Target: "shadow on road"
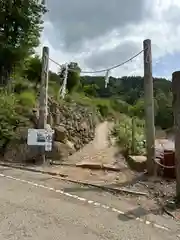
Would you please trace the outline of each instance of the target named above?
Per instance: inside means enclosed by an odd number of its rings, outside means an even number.
[[[70,187],[62,189],[66,192],[72,192],[70,193],[75,192],[92,192],[90,191],[97,192],[104,192],[104,190],[96,187]]]
[[[136,209],[126,212],[125,211],[125,215],[121,214],[118,215],[118,219],[122,221],[126,221],[124,222],[138,218],[141,218],[146,216],[151,213],[152,214],[157,215],[161,210],[161,209],[145,210],[144,208],[140,207],[136,208]]]

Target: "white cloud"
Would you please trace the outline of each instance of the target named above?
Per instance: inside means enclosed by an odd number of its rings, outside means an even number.
[[[98,1],[88,1],[90,12],[88,16],[87,8],[84,0],[84,5],[81,0],[76,1],[76,5],[68,5],[67,9],[64,3],[68,0],[49,0],[49,5],[51,5],[50,14],[46,19],[44,31],[42,35],[41,45],[47,45],[50,49],[50,57],[60,63],[73,61],[77,61],[83,70],[95,70],[113,65],[121,62],[127,59],[142,49],[142,44],[144,39],[150,38],[152,42],[152,47],[153,61],[158,63],[158,60],[168,53],[172,54],[180,51],[180,46],[179,42],[180,36],[180,0],[136,0],[136,5],[141,7],[138,14],[133,14],[135,5],[127,5],[122,8],[122,0],[114,1],[121,6],[116,9],[114,5],[108,12],[109,2],[105,1],[101,11]],[[140,56],[128,64],[111,73],[117,76],[143,74],[143,56]],[[120,18],[123,12],[131,12],[126,19]],[[57,9],[58,4],[65,7],[64,11]],[[71,19],[71,14],[79,13],[77,20],[75,17]],[[53,64],[50,64],[51,69],[56,71],[57,67]],[[73,30],[71,25],[73,20],[76,24],[73,27],[79,26]],[[104,13],[108,13],[105,18]],[[67,19],[66,12],[69,14]],[[118,22],[118,16],[120,20]],[[81,27],[83,22],[83,27]]]

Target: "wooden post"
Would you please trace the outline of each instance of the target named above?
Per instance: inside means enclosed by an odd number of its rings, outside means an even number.
[[[39,107],[39,117],[38,128],[40,129],[44,129],[46,128],[47,120],[47,112],[48,90],[48,81],[49,63],[49,50],[48,46],[43,48],[42,63],[41,82],[40,86],[40,90]],[[45,163],[45,148],[44,146],[40,146],[39,149],[40,153],[40,157],[39,161],[42,163]]]
[[[51,126],[53,126],[54,123],[52,114],[50,113],[48,114],[47,123]]]
[[[57,106],[55,112],[56,113],[55,118],[55,124],[58,125],[60,124],[60,112]]]
[[[132,117],[132,142],[131,151],[132,153],[130,154],[134,154],[135,152],[135,117]]]
[[[172,83],[173,99],[173,103],[174,119],[175,137],[175,154],[176,172],[176,195],[178,200],[180,200],[180,71],[179,71],[172,73]]]
[[[154,105],[153,88],[152,67],[152,61],[151,44],[151,40],[147,39],[148,40],[144,40],[143,44],[144,50],[144,82],[145,102],[145,118],[146,138],[147,158],[147,171],[149,175],[154,175],[155,173],[155,135],[154,114]]]

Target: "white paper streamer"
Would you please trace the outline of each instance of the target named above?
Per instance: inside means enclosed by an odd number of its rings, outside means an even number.
[[[62,98],[63,100],[66,94],[67,79],[68,75],[68,64],[65,64],[65,70],[63,82],[62,86],[60,90],[60,94]]]
[[[107,70],[105,78],[105,88],[107,88],[107,86],[109,83],[109,74],[110,70]]]

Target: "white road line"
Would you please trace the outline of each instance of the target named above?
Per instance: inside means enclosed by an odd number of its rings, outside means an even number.
[[[81,201],[87,201],[87,199],[80,197],[76,198]]]
[[[162,229],[168,231],[169,231],[171,230],[167,228],[167,227],[159,225],[160,224],[154,224],[154,227]]]
[[[80,197],[76,195],[68,193],[62,190],[54,189],[55,188],[44,186],[46,185],[39,184],[29,181],[22,179],[16,178],[11,176],[7,176],[3,174],[0,174],[0,177],[4,177],[8,179],[17,181],[31,185],[35,187],[43,188],[63,195],[68,197],[76,199],[83,202],[86,202],[91,205],[103,208],[103,209],[110,210],[113,212],[115,212],[121,215],[125,215],[125,216],[129,217],[126,213],[121,211],[121,210],[111,207],[107,205],[102,204],[98,202],[92,201],[94,200],[89,200],[85,198]],[[160,225],[143,219],[138,217],[133,216],[136,221],[142,222],[147,225],[151,225],[155,227],[156,228],[162,229],[166,231],[170,231],[171,230],[164,226],[162,226]],[[178,235],[176,236],[180,238],[180,235]]]
[[[101,204],[97,202],[94,202],[94,205],[97,206],[101,206]]]
[[[100,206],[105,209],[109,209],[110,207],[106,205],[105,206],[104,204]]]

